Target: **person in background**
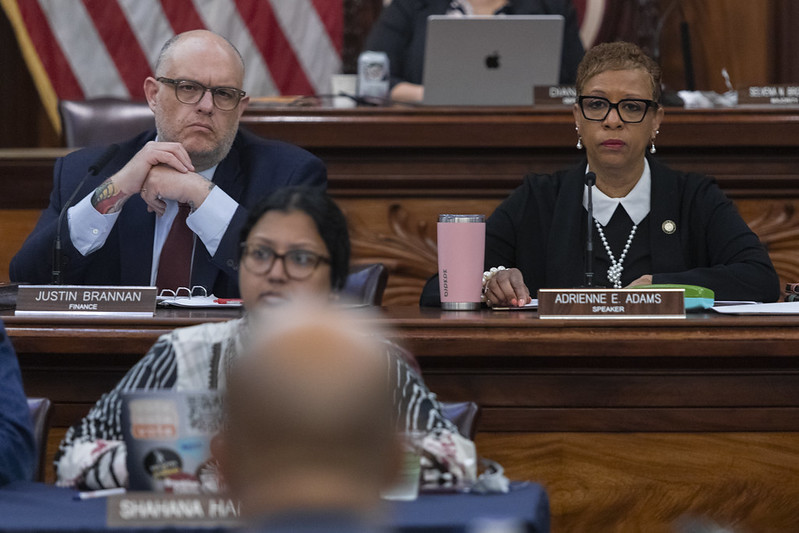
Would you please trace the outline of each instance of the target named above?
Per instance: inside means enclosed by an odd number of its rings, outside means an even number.
[[[10,340],[7,335],[2,320],[0,320],[0,486],[19,480],[32,480],[36,458],[36,448],[27,401],[23,386],[18,360]]]
[[[213,455],[217,459],[224,482],[241,504],[241,512],[257,531],[284,532],[378,532],[380,492],[393,484],[401,464],[401,451],[393,421],[392,389],[385,380],[388,369],[383,346],[358,318],[323,302],[308,301],[293,304],[265,316],[260,329],[267,332],[257,336],[249,350],[234,365],[224,398],[225,420],[222,432],[212,442]]]
[[[574,84],[577,65],[585,52],[580,38],[576,11],[570,0],[393,0],[384,9],[368,35],[364,49],[385,52],[389,58],[391,79],[390,84],[390,96],[394,101],[419,102],[423,100],[424,89],[422,83],[427,24],[427,18],[431,15],[502,15],[557,14],[564,16],[565,22],[560,83],[565,84]]]
[[[250,100],[243,90],[244,64],[239,52],[224,37],[205,30],[196,30],[177,35],[163,45],[155,70],[155,76],[144,80],[144,92],[155,117],[156,131],[149,131],[123,143],[96,176],[90,177],[77,193],[76,204],[69,208],[62,222],[59,216],[90,167],[110,152],[108,147],[90,148],[67,155],[56,162],[50,204],[9,266],[12,281],[50,284],[53,276],[53,249],[60,221],[63,238],[61,267],[64,284],[147,286],[174,289],[180,286],[200,286],[220,297],[239,297],[236,272],[238,236],[249,211],[257,200],[284,186],[302,184],[326,187],[326,169],[320,160],[296,146],[262,139],[239,128],[239,121]]]
[[[92,490],[127,485],[126,451],[120,423],[121,393],[134,390],[226,390],[229,367],[246,348],[252,331],[262,326],[258,320],[250,320],[264,307],[282,306],[295,299],[311,296],[334,299],[344,285],[349,269],[350,245],[346,219],[340,209],[325,192],[315,188],[300,187],[280,189],[253,209],[241,233],[239,280],[245,315],[240,319],[179,329],[160,337],[149,351],[110,392],[102,396],[82,421],[68,430],[56,456],[57,484]],[[412,356],[393,343],[380,340],[389,370],[385,375],[394,393],[394,415],[403,430],[422,430],[429,461],[426,478],[454,484],[474,481],[476,474],[475,444],[459,435],[456,427],[442,415],[440,403],[425,385]]]
[[[776,301],[780,295],[779,280],[766,250],[713,179],[704,176],[676,171],[664,166],[654,157],[656,140],[665,112],[658,102],[661,92],[659,66],[634,44],[618,42],[597,45],[588,51],[579,66],[576,83],[578,99],[573,108],[578,149],[585,149],[586,159],[572,169],[551,174],[529,174],[520,187],[496,209],[487,222],[485,268],[507,266],[485,282],[484,290],[488,305],[522,306],[540,289],[574,287],[584,283],[587,216],[587,172],[594,172],[593,201],[594,279],[596,285],[621,288],[655,283],[688,284],[711,288],[718,300]]]

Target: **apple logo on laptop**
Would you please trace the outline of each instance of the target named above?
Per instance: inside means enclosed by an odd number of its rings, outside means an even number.
[[[498,69],[500,66],[500,54],[496,51],[489,55],[485,57],[485,64],[488,69]]]

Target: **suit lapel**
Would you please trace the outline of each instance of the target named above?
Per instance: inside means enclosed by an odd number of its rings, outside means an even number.
[[[244,181],[242,178],[242,170],[240,164],[241,158],[239,146],[242,134],[238,133],[236,139],[227,156],[219,164],[214,174],[213,179],[214,184],[219,187],[235,200],[240,202],[244,191]]]
[[[213,179],[214,184],[219,187],[233,199],[239,203],[243,203],[244,187],[243,171],[240,164],[241,159],[240,148],[243,134],[240,130],[227,156],[219,164],[214,174]],[[192,285],[200,285],[206,287],[210,290],[214,287],[220,269],[213,264],[211,256],[199,238],[195,238],[195,245],[191,279]]]
[[[581,223],[583,219],[582,195],[584,187],[583,177],[585,172],[585,163],[560,175],[561,181],[554,208],[554,214],[548,239],[547,286],[554,287],[569,287],[580,284],[584,278],[584,265],[585,231]]]

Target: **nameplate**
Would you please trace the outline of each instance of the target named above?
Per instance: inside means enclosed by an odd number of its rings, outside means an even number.
[[[157,287],[126,286],[128,287],[52,285],[20,285],[18,291],[15,315],[28,316],[53,315],[82,316],[121,316],[138,317],[153,316],[155,311]]]
[[[753,86],[738,91],[738,105],[750,105],[754,104],[780,106],[789,105],[799,105],[799,85],[791,85],[781,84],[783,85]]]
[[[535,86],[533,90],[533,101],[535,106],[558,106],[571,105],[575,103],[577,94],[575,86]]]
[[[538,293],[539,308],[538,309],[539,317],[543,319],[650,319],[685,318],[684,289],[633,289],[540,289]]]
[[[232,527],[241,525],[239,514],[239,505],[237,501],[223,495],[195,494],[172,494],[148,492],[129,492],[124,494],[110,496],[107,500],[107,527],[141,527],[187,526],[196,527]]]

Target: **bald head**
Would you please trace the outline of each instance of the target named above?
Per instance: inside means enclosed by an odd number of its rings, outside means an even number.
[[[156,77],[165,75],[165,71],[169,68],[169,64],[174,60],[174,53],[182,47],[210,47],[218,49],[222,53],[229,54],[232,62],[240,66],[241,70],[241,78],[243,81],[245,66],[244,61],[238,49],[226,38],[213,32],[206,30],[191,30],[174,36],[164,43],[159,54],[156,65],[155,72]]]
[[[292,304],[264,317],[265,333],[256,336],[248,354],[240,358],[229,379],[226,399],[228,460],[225,470],[230,485],[241,498],[245,509],[263,511],[297,504],[286,501],[289,497],[302,499],[305,505],[365,507],[375,503],[379,492],[395,475],[397,453],[385,351],[361,325],[361,321],[333,308]]]

